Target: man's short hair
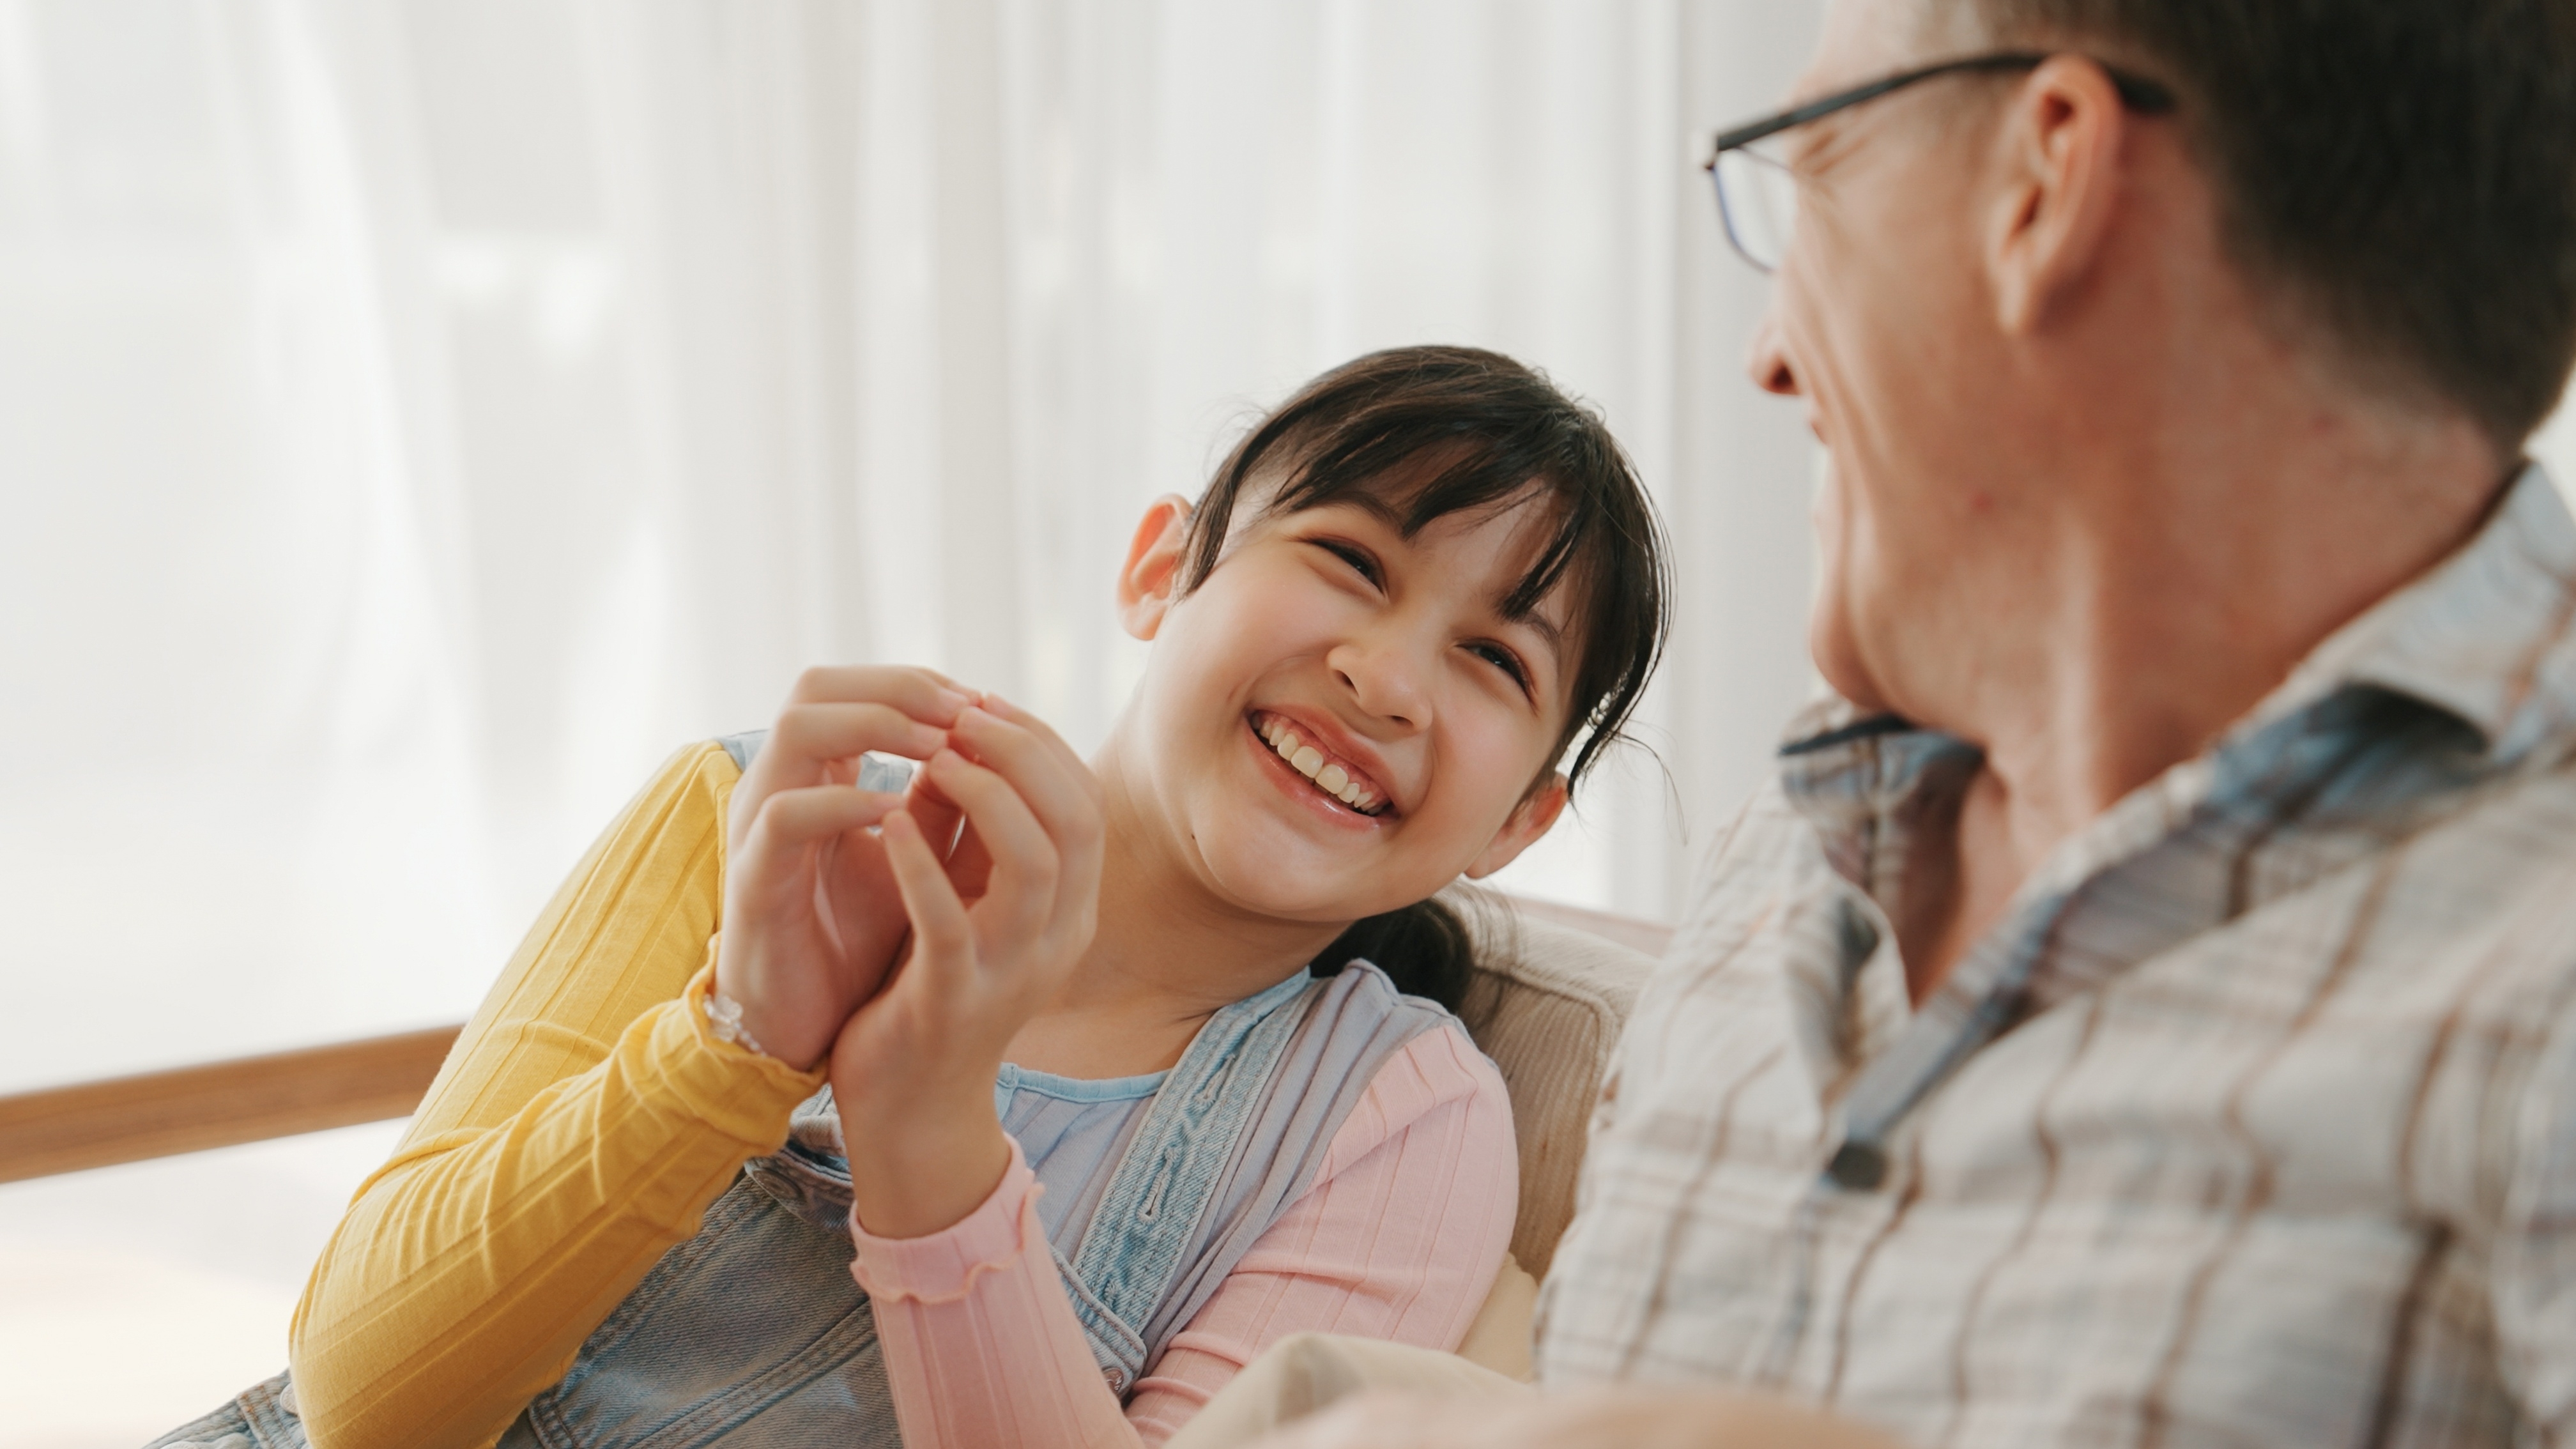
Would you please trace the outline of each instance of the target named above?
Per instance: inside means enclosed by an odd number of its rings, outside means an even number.
[[[2555,408],[2576,355],[2576,0],[1930,0],[1936,9],[1962,9],[1998,44],[2061,44],[2131,65],[2169,84],[2181,97],[2186,135],[2217,186],[2227,247],[2257,285],[2288,286],[2293,302],[2363,363],[2459,405],[2510,454]]]

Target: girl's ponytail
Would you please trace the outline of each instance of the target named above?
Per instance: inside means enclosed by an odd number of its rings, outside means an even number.
[[[1474,957],[1473,941],[1465,923],[1446,902],[1433,897],[1399,909],[1355,922],[1311,963],[1317,975],[1335,975],[1353,959],[1365,959],[1385,972],[1401,992],[1431,1000],[1454,1013],[1459,1010],[1469,985]]]

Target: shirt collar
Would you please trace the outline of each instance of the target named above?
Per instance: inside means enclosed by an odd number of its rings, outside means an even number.
[[[2424,702],[2455,716],[2480,733],[2492,765],[2510,768],[2546,746],[2564,744],[2576,726],[2576,632],[2571,632],[2571,612],[2576,612],[2576,526],[2556,486],[2539,464],[2531,464],[2513,481],[2495,513],[2470,543],[2333,634],[2239,728],[2255,728],[2353,685],[2374,685]]]

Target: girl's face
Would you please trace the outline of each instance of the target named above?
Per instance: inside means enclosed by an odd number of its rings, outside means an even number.
[[[1562,589],[1517,621],[1498,609],[1546,544],[1550,516],[1537,504],[1439,518],[1410,539],[1367,501],[1345,501],[1242,523],[1214,570],[1176,602],[1190,505],[1169,497],[1148,511],[1121,581],[1121,607],[1130,631],[1157,644],[1114,748],[1140,811],[1159,820],[1191,869],[1225,901],[1276,918],[1342,923],[1419,901],[1457,877],[1499,870],[1554,822],[1567,797],[1564,777],[1548,772],[1567,719],[1576,644]]]

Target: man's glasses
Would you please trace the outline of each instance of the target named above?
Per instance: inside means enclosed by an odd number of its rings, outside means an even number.
[[[1878,80],[1724,132],[1715,138],[1713,153],[1705,168],[1711,177],[1727,237],[1739,254],[1763,273],[1775,271],[1787,254],[1797,218],[1798,194],[1795,178],[1785,162],[1749,149],[1756,143],[1812,121],[1930,79],[1954,74],[2031,70],[2054,57],[2049,52],[2003,52],[1956,59]],[[2165,85],[2103,65],[2124,105],[2147,115],[2173,111],[2177,100]]]

